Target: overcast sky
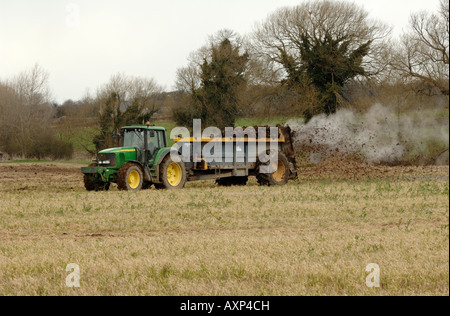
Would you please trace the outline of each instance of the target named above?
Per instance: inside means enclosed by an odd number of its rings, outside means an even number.
[[[114,74],[119,72],[135,76],[151,77],[168,90],[173,89],[177,69],[186,65],[189,53],[205,45],[208,36],[224,28],[230,29],[242,35],[250,33],[256,22],[260,22],[279,7],[296,5],[303,1],[297,0],[100,0],[0,0],[0,80],[8,79],[24,70],[31,68],[37,63],[50,73],[50,87],[56,101],[61,103],[68,99],[76,100],[82,97],[88,89],[92,94]],[[371,16],[394,27],[394,34],[398,35],[407,27],[410,14],[421,10],[436,11],[439,5],[439,0],[356,0],[355,2],[364,6]]]

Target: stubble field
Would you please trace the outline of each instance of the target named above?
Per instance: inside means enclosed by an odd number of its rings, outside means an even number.
[[[190,183],[182,191],[159,191],[152,189],[137,193],[119,192],[114,186],[110,192],[89,193],[84,190],[79,164],[0,164],[0,295],[290,295],[449,295],[449,167],[379,167],[356,162],[331,159],[319,165],[301,169],[299,179],[281,187],[259,187],[254,179],[245,187],[218,188],[211,182]],[[68,288],[66,265],[74,263],[80,267],[80,288]],[[366,266],[372,263],[380,266],[380,288],[368,288]]]

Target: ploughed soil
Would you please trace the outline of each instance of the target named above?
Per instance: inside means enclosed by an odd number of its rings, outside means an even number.
[[[299,182],[323,180],[338,181],[362,181],[382,179],[394,180],[407,180],[411,181],[422,180],[430,180],[449,181],[449,166],[394,166],[396,167],[368,164],[357,159],[334,156],[316,165],[303,165],[299,166],[298,175]],[[55,163],[0,163],[0,192],[23,191],[48,191],[53,192],[76,191],[84,191],[83,176],[80,169],[84,166],[79,164]],[[252,179],[248,185],[256,185],[256,180]],[[209,187],[214,184],[209,181],[204,185]],[[114,185],[111,189],[115,189]]]
[[[0,163],[0,192],[5,191],[16,191],[41,190],[44,188],[49,188],[59,192],[64,191],[78,191],[84,188],[83,177],[81,170],[82,165],[77,164],[55,163]]]
[[[404,180],[436,180],[449,181],[449,166],[394,166],[378,165],[365,162],[353,157],[343,157],[338,155],[329,158],[316,165],[312,165],[300,166],[298,171],[299,175],[299,180],[303,181],[314,180],[369,180],[373,179]]]

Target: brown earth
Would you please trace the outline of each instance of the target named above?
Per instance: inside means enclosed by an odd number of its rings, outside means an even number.
[[[299,165],[299,181],[343,181],[350,180],[352,181],[385,179],[394,180],[432,180],[449,181],[449,166],[394,166],[396,167],[369,164],[354,158],[334,156],[316,165]],[[76,191],[84,191],[83,179],[80,168],[84,165],[75,164],[53,163],[2,163],[0,166],[0,192],[13,191],[51,191],[55,192]],[[248,185],[255,185],[257,180],[251,179]],[[214,185],[209,182],[205,185],[209,186]],[[201,185],[201,182],[194,185]]]
[[[449,181],[449,166],[395,166],[377,165],[365,162],[358,159],[350,157],[334,156],[323,161],[316,165],[311,165],[299,168],[299,178],[301,181],[316,180],[362,180],[379,179],[402,180],[440,180]]]
[[[83,188],[83,184],[81,172],[81,165],[75,164],[67,164],[57,163],[53,164],[45,163],[4,163],[0,165],[0,191],[15,191],[40,190],[44,188],[53,188],[56,192],[67,191],[77,191]]]

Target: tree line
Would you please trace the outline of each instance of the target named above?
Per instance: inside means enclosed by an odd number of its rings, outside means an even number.
[[[301,116],[307,121],[317,114],[333,114],[341,106],[356,106],[364,101],[364,94],[380,95],[388,93],[390,89],[410,91],[417,95],[449,97],[449,1],[441,0],[438,13],[419,12],[411,16],[409,29],[398,41],[391,37],[391,28],[381,22],[369,18],[368,12],[362,7],[350,2],[326,1],[309,1],[294,7],[282,8],[273,13],[264,21],[258,24],[254,32],[245,38],[228,30],[219,32],[210,38],[209,43],[191,55],[189,65],[180,69],[177,75],[177,89],[185,93],[182,105],[174,110],[174,117],[179,124],[188,125],[194,117],[200,117],[217,127],[231,126],[239,115],[290,115]]]
[[[242,36],[231,30],[222,30],[211,36],[204,46],[191,53],[187,65],[178,69],[175,83],[176,91],[167,92],[152,79],[116,74],[97,90],[94,96],[88,94],[80,101],[68,101],[59,106],[52,103],[48,85],[48,74],[38,66],[8,81],[0,82],[0,148],[11,155],[62,158],[72,155],[73,147],[50,128],[53,122],[69,117],[79,117],[82,125],[89,118],[94,121],[98,131],[93,141],[97,150],[115,145],[114,133],[120,126],[145,122],[160,114],[169,117],[179,125],[191,127],[193,118],[200,118],[207,125],[223,128],[234,125],[238,117],[301,116],[307,121],[319,114],[333,114],[341,107],[365,108],[376,101],[401,108],[423,103],[422,97],[434,104],[444,101],[448,110],[449,79],[449,0],[441,0],[439,10],[433,13],[419,12],[411,15],[409,29],[399,38],[392,38],[392,29],[380,21],[372,19],[364,8],[351,2],[322,0],[305,2],[296,6],[278,9],[257,25],[252,33]]]
[[[72,157],[73,151],[73,145],[59,138],[52,126],[53,122],[54,107],[52,104],[50,91],[48,83],[49,74],[43,69],[37,65],[28,71],[24,71],[14,78],[0,83],[0,150],[4,151],[12,157],[15,156],[27,158],[38,158],[67,159]]]

